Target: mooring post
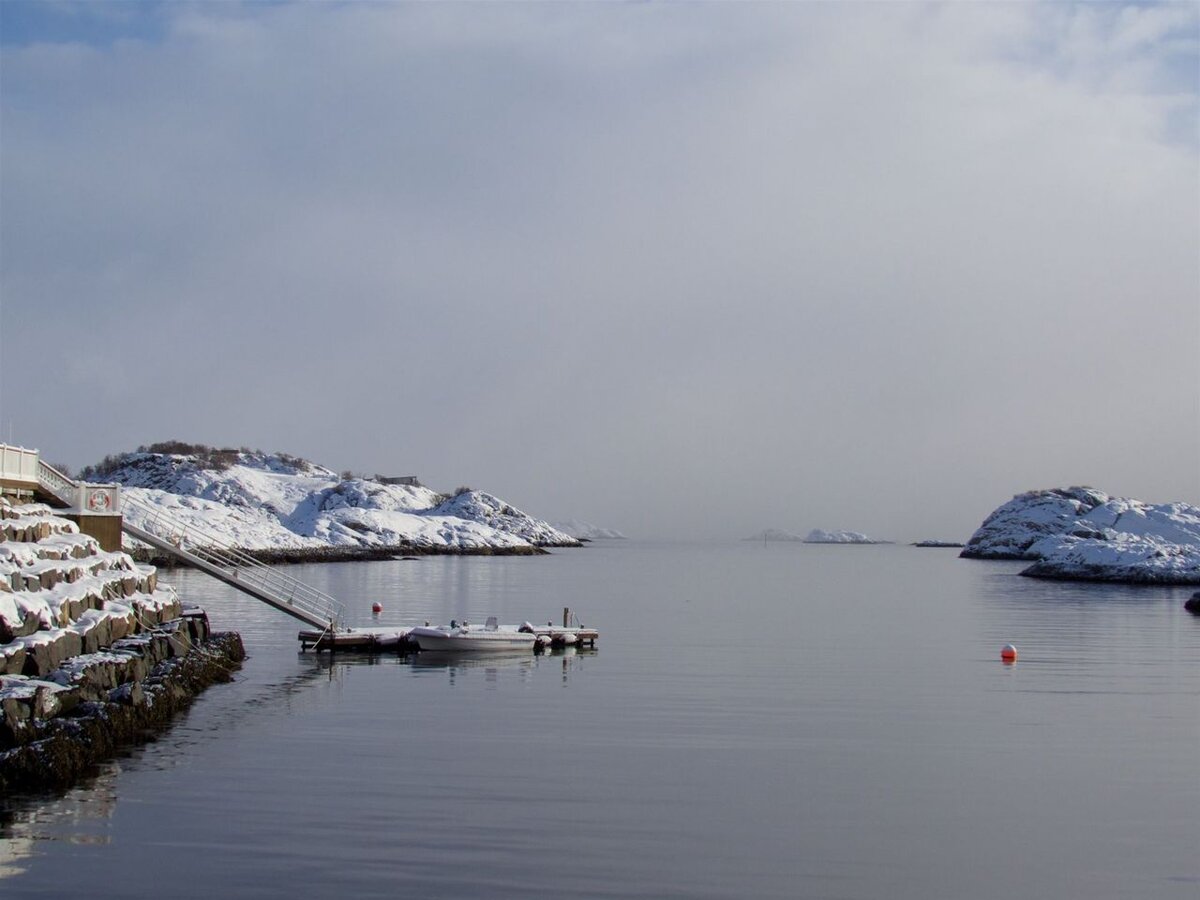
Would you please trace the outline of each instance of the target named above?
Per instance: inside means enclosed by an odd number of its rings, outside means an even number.
[[[564,606],[563,613],[563,628],[569,627],[570,623],[570,609]]]

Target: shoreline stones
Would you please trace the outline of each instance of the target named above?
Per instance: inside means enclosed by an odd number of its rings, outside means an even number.
[[[0,496],[0,796],[67,787],[119,747],[147,740],[209,684],[228,680],[246,654],[237,633],[213,636],[204,610],[182,604],[173,589],[158,582],[156,569],[136,564],[127,553],[103,550],[95,539],[79,532],[77,525],[42,504],[15,505]]]
[[[70,685],[26,680],[30,689],[24,696],[3,696],[0,703],[0,794],[67,788],[95,764],[114,755],[117,749],[153,739],[153,733],[170,725],[173,718],[211,684],[230,681],[246,654],[239,634],[230,632],[209,636],[181,655],[170,656],[175,635],[158,635],[143,643],[148,656],[139,656],[127,651],[124,666],[117,651],[109,655],[117,659],[95,660],[72,673],[59,669]],[[166,653],[162,660],[152,664],[153,656]],[[135,677],[112,684],[127,674]],[[4,679],[6,689],[13,679]]]

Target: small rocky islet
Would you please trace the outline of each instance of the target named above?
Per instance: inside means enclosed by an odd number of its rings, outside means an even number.
[[[808,543],[809,544],[884,544],[892,542],[872,538],[863,533],[845,530],[832,530],[812,529],[804,536],[784,530],[773,528],[769,528],[743,539],[747,541]]]
[[[1153,504],[1133,499],[1114,497],[1092,487],[1077,486],[1027,492],[1017,495],[991,513],[969,539],[960,555],[965,558],[1030,560],[1033,564],[1020,573],[1032,577],[1144,584],[1185,585],[1200,584],[1200,508],[1181,502]]]
[[[1200,584],[1200,508],[1183,502],[1156,504],[1113,496],[1091,487],[1076,486],[1023,492],[991,512],[966,543],[938,540],[919,541],[913,547],[961,547],[960,557],[969,559],[1026,560],[1033,563],[1020,573],[1031,577],[1138,584],[1183,585]],[[773,542],[877,544],[890,542],[875,540],[860,532],[812,530],[806,536],[774,528],[759,532],[744,540]]]

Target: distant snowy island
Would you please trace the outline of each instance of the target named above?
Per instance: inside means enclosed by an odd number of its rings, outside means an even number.
[[[327,468],[287,454],[213,448],[172,442],[113,457],[80,473],[86,480],[116,482],[131,499],[248,551],[280,558],[364,555],[371,551],[475,553],[536,553],[547,547],[579,547],[580,540],[488,493],[461,487],[452,494],[440,494],[409,479],[379,479],[337,474]],[[146,516],[132,503],[124,512],[135,526]]]
[[[826,531],[819,529],[813,529],[805,537],[783,530],[770,528],[743,539],[749,541],[781,542],[855,544],[883,544],[891,542],[872,539],[865,534],[849,531]]]
[[[862,533],[850,531],[826,531],[818,529],[812,529],[804,539],[804,543],[820,543],[825,544],[829,543],[844,544],[884,544],[891,543],[890,541],[874,539]]]
[[[1149,504],[1137,500],[1113,497],[1091,487],[1071,487],[1021,493],[989,515],[968,541],[960,555],[965,558],[1030,560],[1035,562],[1020,574],[1034,577],[1139,583],[1200,584],[1200,508],[1183,503]]]
[[[556,529],[580,541],[589,541],[609,539],[617,539],[622,540],[627,539],[626,535],[617,530],[598,526],[590,523],[576,520],[567,520],[565,521],[554,521],[550,523]]]

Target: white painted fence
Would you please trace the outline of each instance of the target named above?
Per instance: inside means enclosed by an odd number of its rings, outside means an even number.
[[[36,483],[38,479],[38,470],[39,454],[37,450],[3,444],[0,444],[0,478]]]

